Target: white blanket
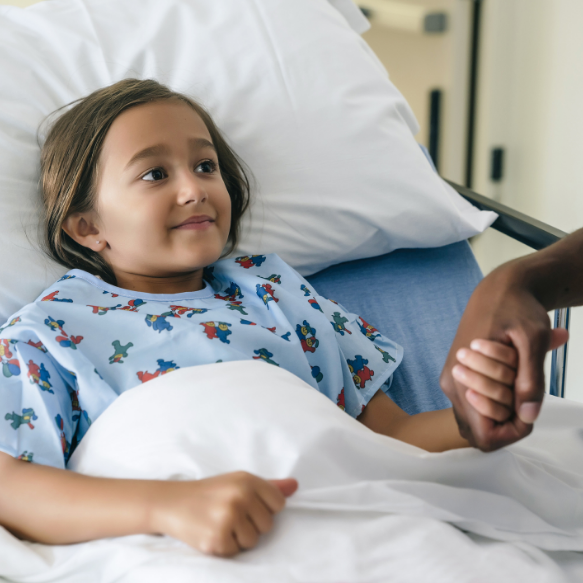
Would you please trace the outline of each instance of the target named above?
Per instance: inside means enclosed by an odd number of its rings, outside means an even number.
[[[123,394],[93,425],[71,459],[70,469],[90,475],[124,478],[197,479],[242,469],[266,478],[296,477],[301,485],[276,520],[274,531],[262,537],[259,546],[230,560],[207,557],[167,537],[136,536],[58,547],[22,543],[0,529],[0,574],[18,582],[121,581],[128,583],[166,580],[199,582],[386,581],[566,581],[551,555],[577,563],[580,555],[573,553],[544,553],[548,551],[583,551],[583,406],[548,398],[533,435],[512,447],[488,455],[472,449],[432,454],[368,430],[319,393],[285,370],[264,363],[244,361],[180,369]]]

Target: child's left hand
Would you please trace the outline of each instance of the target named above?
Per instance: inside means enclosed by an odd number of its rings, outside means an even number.
[[[482,415],[498,422],[504,422],[514,415],[514,393],[513,389],[516,376],[518,360],[517,351],[512,347],[493,341],[480,339],[472,341],[470,349],[464,348],[457,351],[456,356],[459,362],[453,369],[452,373],[455,379],[467,387],[466,397],[470,404]]]

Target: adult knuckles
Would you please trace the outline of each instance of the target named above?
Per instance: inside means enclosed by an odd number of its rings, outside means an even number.
[[[508,409],[502,406],[493,406],[490,418],[495,419],[499,423],[504,423],[510,419],[511,415]]]
[[[483,452],[488,453],[496,450],[507,444],[504,443],[498,443],[497,441],[493,441],[486,439],[482,440],[477,440],[476,447]]]
[[[469,424],[465,423],[460,425],[458,421],[458,427],[461,437],[467,440],[471,447],[475,448],[479,448],[478,441],[474,432]]]
[[[532,432],[533,426],[525,426],[519,429],[514,428],[514,434],[510,435],[500,436],[495,434],[495,430],[481,432],[476,437],[476,442],[475,447],[486,453],[492,452],[508,445],[510,445],[528,436]],[[506,422],[511,424],[511,420]]]
[[[504,442],[504,441],[492,434],[493,432],[488,431],[478,432],[478,435],[475,435],[475,444],[474,446],[483,452],[488,453],[496,450],[508,444]]]

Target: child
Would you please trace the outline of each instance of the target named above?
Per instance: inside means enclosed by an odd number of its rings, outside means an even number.
[[[67,460],[92,423],[123,391],[181,367],[232,360],[256,359],[292,371],[372,430],[436,452],[468,445],[459,435],[451,409],[408,416],[385,395],[403,350],[359,317],[317,294],[308,283],[276,255],[257,255],[216,261],[236,246],[239,221],[248,203],[249,184],[242,166],[206,112],[199,105],[153,81],[125,80],[82,99],[53,125],[42,152],[42,182],[48,249],[52,257],[73,270],[12,317],[0,331],[2,411],[0,429],[0,524],[22,538],[54,545],[139,533],[171,535],[206,553],[229,556],[254,546],[297,487],[295,479],[267,480],[242,472],[185,482],[100,479],[65,471]],[[460,377],[488,407],[492,418],[508,413],[515,374],[514,350],[502,345],[485,342],[461,356]]]

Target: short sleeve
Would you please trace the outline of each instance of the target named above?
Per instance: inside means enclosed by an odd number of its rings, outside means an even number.
[[[75,446],[75,437],[81,413],[77,399],[74,377],[58,365],[40,342],[4,339],[0,339],[0,352],[2,371],[0,375],[0,451],[22,460],[64,469]]]
[[[373,325],[354,313],[350,312],[333,300],[324,298],[316,294],[315,297],[323,312],[328,318],[336,334],[336,340],[343,364],[344,390],[343,398],[345,411],[354,417],[358,417],[371,399],[379,389],[387,391],[391,385],[393,373],[400,364],[403,354],[402,347],[381,334]]]
[[[337,388],[329,386],[319,389],[324,392],[349,414],[355,418],[359,416],[370,400],[380,388],[389,395],[393,373],[402,361],[403,351],[401,346],[380,333],[372,324],[356,314],[350,312],[340,304],[332,299],[323,298],[300,274],[289,268],[294,272],[299,280],[302,295],[305,301],[327,319],[327,324],[333,332],[342,370],[342,386],[339,394],[335,395]],[[315,364],[316,354],[307,356],[309,360],[315,360],[309,364]]]

